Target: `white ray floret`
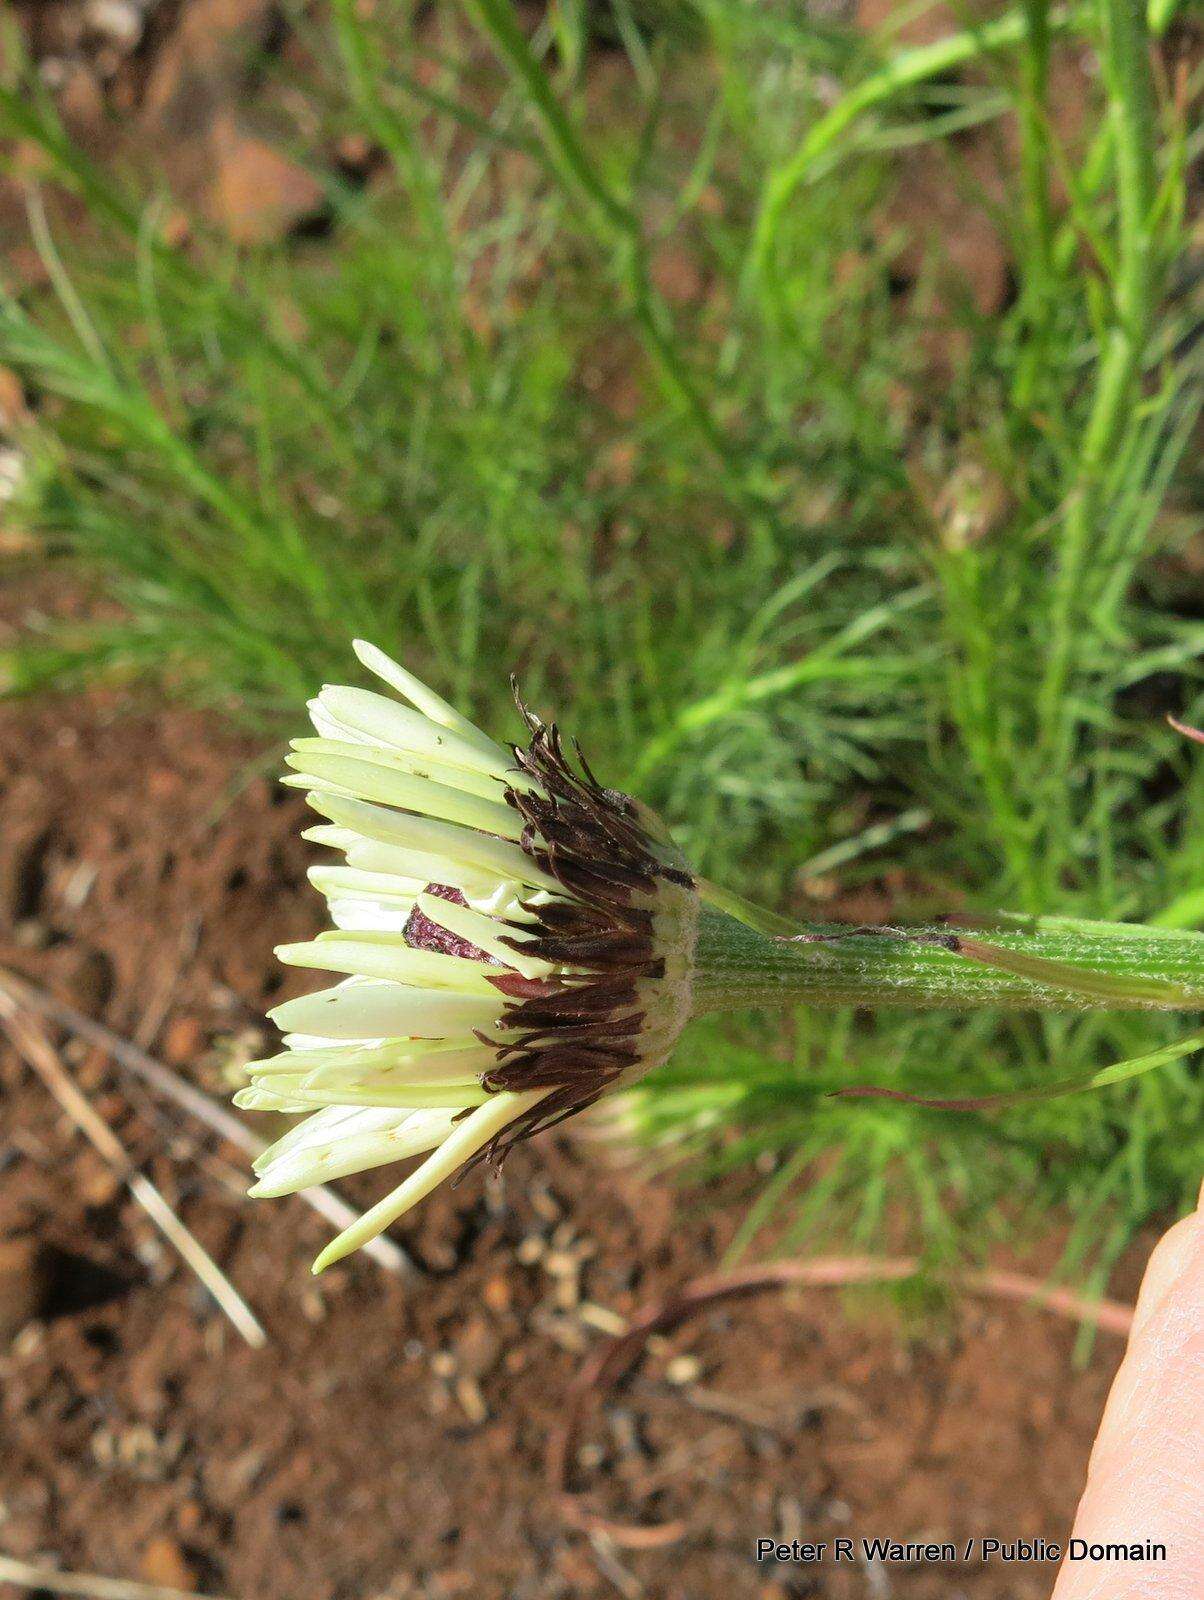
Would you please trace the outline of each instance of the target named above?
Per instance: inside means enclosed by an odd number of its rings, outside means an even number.
[[[512,760],[506,751],[481,735],[473,738],[434,723],[423,714],[398,705],[380,694],[357,688],[327,685],[309,705],[312,720],[320,736],[406,753],[418,759],[423,757],[499,780]]]
[[[317,1273],[370,1241],[434,1190],[460,1166],[481,1150],[520,1116],[548,1094],[549,1090],[494,1093],[452,1129],[429,1157],[392,1192],[326,1246],[315,1260],[313,1270]]]
[[[408,810],[424,816],[515,840],[521,837],[522,821],[508,806],[435,781],[371,761],[343,755],[293,751],[284,759],[297,772],[296,781],[286,777],[283,783],[341,797],[355,796]]]
[[[524,977],[538,979],[550,977],[556,969],[550,963],[533,956],[524,955],[515,944],[523,939],[522,930],[499,921],[496,915],[489,915],[475,909],[471,904],[467,906],[422,892],[414,904],[430,920],[491,956],[500,964],[511,966]]]
[[[315,1113],[258,1158],[254,1165],[258,1180],[249,1192],[254,1196],[279,1197],[316,1183],[340,1178],[435,1148],[450,1134],[455,1110],[362,1109],[335,1106]]]
[[[402,935],[384,932],[324,932],[313,941],[277,946],[276,955],[286,964],[381,979],[405,986],[428,986],[436,990],[482,996],[497,1004],[497,990],[489,978],[490,968],[482,962],[411,947]]]
[[[485,734],[438,695],[377,647],[367,641],[357,640],[352,642],[354,651],[361,663],[409,701],[431,721],[458,734],[467,742],[478,747],[484,754],[496,761],[501,771],[511,764],[508,752]]]
[[[250,1067],[251,1084],[235,1098],[245,1109],[317,1110],[259,1158],[254,1195],[277,1195],[430,1150],[436,1153],[381,1207],[327,1248],[321,1266],[365,1242],[535,1101],[487,1093],[479,1082],[496,1057],[492,1038],[506,999],[490,980],[506,968],[526,978],[547,977],[550,964],[509,948],[502,940],[521,937],[522,896],[556,890],[556,883],[520,849],[523,821],[504,799],[508,785],[533,783],[515,771],[511,755],[374,646],[357,642],[356,653],[366,666],[411,703],[407,707],[369,690],[327,685],[308,707],[318,737],[293,741],[286,782],[306,788],[310,803],[326,820],[306,836],[341,853],[348,865],[315,865],[309,878],[327,899],[335,932],[277,950],[284,963],[347,973],[343,982],[276,1007],[271,1017],[285,1032],[286,1051]],[[404,931],[416,909],[467,955],[411,946]],[[456,891],[467,904],[443,896]]]
[[[328,1086],[342,1083],[349,1088],[393,1081],[400,1085],[437,1086],[443,1083],[475,1082],[494,1058],[492,1046],[479,1043],[464,1046],[458,1042],[393,1039],[374,1044],[316,1045],[305,1041],[305,1036],[291,1035],[290,1039],[299,1042],[279,1055],[252,1063],[248,1070],[261,1082],[273,1082],[279,1077],[302,1073],[310,1084]]]
[[[463,1035],[470,1039],[475,1029],[491,1027],[501,1011],[500,995],[493,998],[405,986],[385,980],[353,977],[336,986],[283,1003],[268,1014],[281,1029],[333,1040],[374,1040],[397,1036],[439,1038]]]
[[[429,816],[409,814],[359,800],[314,792],[306,796],[311,807],[363,841],[437,857],[503,880],[511,880],[555,891],[559,886],[529,858],[513,840],[496,837]]]
[[[437,783],[442,787],[460,790],[496,802],[500,790],[497,776],[457,766],[423,755],[328,737],[291,739],[289,748],[297,758],[331,757],[366,763]]]

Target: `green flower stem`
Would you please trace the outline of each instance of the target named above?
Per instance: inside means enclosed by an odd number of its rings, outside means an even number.
[[[684,411],[719,462],[731,490],[757,527],[772,527],[774,512],[759,487],[750,482],[737,446],[717,418],[675,334],[670,313],[651,278],[648,249],[638,214],[628,197],[619,193],[592,157],[527,40],[511,0],[463,0],[467,11],[526,95],[550,166],[568,193],[581,198],[594,225],[594,233],[609,250],[610,271],[629,296],[632,317],[665,391]]]
[[[1091,408],[1085,428],[1074,486],[1068,501],[1059,566],[1054,586],[1050,646],[1039,704],[1045,742],[1059,744],[1053,771],[1057,783],[1069,757],[1063,698],[1074,665],[1077,619],[1086,557],[1097,528],[1102,483],[1131,413],[1153,309],[1155,284],[1156,110],[1144,0],[1100,0],[1103,75],[1107,91],[1117,194],[1118,267],[1113,288],[1115,311],[1113,323],[1102,339]]]
[[[1003,917],[984,931],[941,927],[855,931],[832,927],[805,927],[792,937],[765,935],[707,904],[702,910],[695,959],[694,1014],[746,1006],[813,1005],[901,1006],[920,1009],[1159,1010],[1204,1010],[1204,934],[1057,918]]]
[[[890,59],[879,71],[847,91],[810,129],[796,150],[785,162],[771,171],[765,183],[751,249],[753,272],[764,272],[783,215],[798,188],[812,177],[818,162],[829,153],[843,135],[864,113],[888,102],[900,93],[948,72],[969,61],[1024,41],[1029,35],[1029,9],[1019,9],[1000,18],[924,45],[907,49]],[[1087,7],[1073,6],[1050,10],[1043,24],[1048,34],[1071,30],[1080,25],[1088,13]]]
[[[1021,148],[1020,164],[1024,193],[1024,217],[1028,243],[1027,274],[1021,305],[1028,331],[1014,386],[1016,405],[1026,411],[1032,404],[1045,354],[1050,319],[1054,303],[1053,265],[1054,235],[1049,185],[1050,147],[1048,112],[1050,47],[1049,0],[1022,0],[1028,38],[1021,59],[1021,93],[1018,108]]]

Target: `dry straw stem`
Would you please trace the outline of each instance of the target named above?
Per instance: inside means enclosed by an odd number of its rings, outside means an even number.
[[[21,1011],[9,995],[0,991],[0,1022],[16,1050],[41,1079],[75,1125],[122,1180],[136,1200],[198,1278],[245,1341],[256,1349],[267,1343],[266,1333],[241,1296],[201,1245],[178,1218],[156,1186],[135,1167],[109,1126],[101,1119],[71,1079],[41,1027]]]
[[[0,1584],[12,1584],[29,1591],[88,1597],[92,1600],[219,1600],[219,1597],[207,1597],[169,1587],[114,1578],[102,1575],[61,1572],[54,1568],[34,1565],[0,1555]]]
[[[5,993],[19,1005],[48,1019],[100,1049],[119,1067],[154,1088],[226,1140],[255,1158],[267,1147],[242,1120],[139,1047],[37,987],[0,968],[0,997]],[[360,1214],[326,1186],[316,1186],[300,1192],[299,1197],[340,1231],[355,1222]],[[364,1248],[384,1269],[403,1277],[413,1271],[412,1262],[395,1242],[382,1236]]]

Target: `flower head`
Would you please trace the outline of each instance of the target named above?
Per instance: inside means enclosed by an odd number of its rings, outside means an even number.
[[[253,1195],[273,1196],[428,1151],[427,1160],[320,1254],[316,1271],[370,1240],[466,1162],[500,1159],[514,1143],[571,1115],[665,1060],[689,1016],[699,901],[695,881],[660,822],[634,799],[600,785],[581,756],[572,764],[554,725],[546,725],[519,703],[530,737],[526,748],[499,746],[377,648],[357,641],[356,655],[410,705],[362,689],[327,686],[309,706],[317,737],[293,741],[288,782],[306,788],[310,805],[327,820],[305,836],[342,853],[345,864],[316,866],[309,877],[328,899],[334,930],[277,951],[284,962],[348,975],[339,984],[278,1006],[270,1015],[285,1032],[285,1053],[251,1065],[251,1085],[235,1098],[244,1108],[313,1113],[259,1158]]]

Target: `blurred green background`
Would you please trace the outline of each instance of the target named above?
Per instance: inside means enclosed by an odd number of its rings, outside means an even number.
[[[3,514],[9,566],[58,563],[89,598],[78,620],[33,626],[2,666],[13,695],[140,678],[261,730],[266,752],[294,729],[316,685],[356,674],[349,637],[374,639],[496,732],[518,735],[506,676],[581,741],[598,773],[658,807],[706,876],[801,918],[869,921],[1002,907],[1196,927],[1204,917],[1204,770],[1162,716],[1204,714],[1199,179],[1204,40],[1198,11],[1122,0],[1058,7],[803,6],[790,0],[567,0],[548,6],[334,2],[282,9],[297,47],[281,54],[238,34],[228,43],[266,84],[270,142],[309,185],[306,217],[270,237],[223,226],[174,192],[151,147],[102,150],[64,125],[14,26],[6,41],[0,127],[39,274],[10,280],[0,313],[0,357],[29,401],[9,427],[21,467]],[[1100,1280],[1137,1225],[1194,1197],[1204,1159],[1204,1089],[1193,1061],[1097,1094],[978,1118],[824,1096],[849,1080],[955,1094],[1059,1079],[1176,1037],[1175,1019],[798,1015],[705,1022],[625,1109],[670,1167],[753,1166],[764,1185],[743,1237],[771,1222],[777,1244],[908,1236],[934,1259],[983,1249],[1063,1207],[1072,1221],[1064,1268]]]

